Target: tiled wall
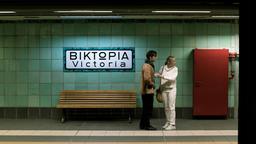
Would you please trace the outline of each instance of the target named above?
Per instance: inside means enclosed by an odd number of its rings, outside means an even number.
[[[94,21],[64,21],[60,22],[42,21],[36,21],[34,22],[0,22],[0,107],[56,107],[59,97],[60,90],[69,89],[87,89],[96,90],[100,89],[105,90],[136,90],[137,94],[137,106],[141,108],[140,88],[140,71],[145,58],[146,51],[153,49],[158,52],[158,58],[156,62],[156,69],[158,70],[165,60],[168,55],[174,55],[177,60],[177,65],[179,72],[177,83],[177,99],[176,106],[180,108],[192,107],[192,75],[193,67],[192,50],[195,48],[227,48],[234,52],[239,50],[238,24],[233,21],[218,22],[204,21],[168,21],[164,22],[156,21],[143,22],[137,21],[106,22]],[[135,47],[135,72],[63,72],[63,47]],[[234,107],[234,88],[235,80],[229,81],[229,107]],[[155,107],[163,107],[155,101]]]

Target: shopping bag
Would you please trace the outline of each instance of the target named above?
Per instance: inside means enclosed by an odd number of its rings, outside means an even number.
[[[156,99],[159,103],[163,103],[163,98],[162,93],[159,87],[156,91]]]

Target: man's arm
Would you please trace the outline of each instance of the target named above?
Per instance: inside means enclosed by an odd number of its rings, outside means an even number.
[[[151,71],[152,67],[151,69],[150,65],[145,64],[143,67],[143,77],[145,78],[143,78],[146,85],[147,86],[149,86],[146,88],[150,88],[154,86],[154,83],[152,79]]]

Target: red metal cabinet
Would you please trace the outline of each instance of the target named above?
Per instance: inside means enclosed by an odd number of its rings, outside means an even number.
[[[228,49],[194,49],[193,82],[193,116],[227,116],[228,110],[228,58],[229,54]]]

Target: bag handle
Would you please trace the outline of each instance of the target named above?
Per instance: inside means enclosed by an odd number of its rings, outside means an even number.
[[[161,66],[160,71],[161,76],[162,75],[164,68],[164,66]],[[158,88],[160,92],[161,82],[161,78],[160,80],[159,83],[160,81],[159,88]]]

